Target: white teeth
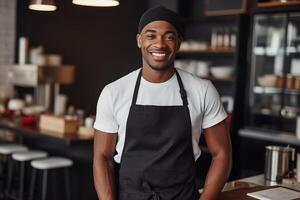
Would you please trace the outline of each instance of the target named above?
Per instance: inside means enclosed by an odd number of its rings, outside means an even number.
[[[163,57],[167,54],[163,53],[152,53],[152,55],[160,57]]]

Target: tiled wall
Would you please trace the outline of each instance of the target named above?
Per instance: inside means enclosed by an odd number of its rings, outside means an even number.
[[[16,0],[0,0],[0,97],[2,96],[5,91],[7,87],[8,77],[7,73],[8,73],[9,64],[13,64],[14,63],[15,51],[15,44],[16,10]]]

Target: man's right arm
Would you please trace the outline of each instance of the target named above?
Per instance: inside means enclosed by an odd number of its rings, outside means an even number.
[[[94,140],[94,147],[93,170],[94,184],[99,200],[115,200],[116,196],[115,186],[114,167],[113,158],[115,150],[117,135],[116,133],[108,133],[96,130],[95,129]]]

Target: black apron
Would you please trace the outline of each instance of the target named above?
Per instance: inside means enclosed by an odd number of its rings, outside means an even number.
[[[142,70],[140,70],[136,83],[133,97],[127,121],[126,134],[124,147],[121,159],[118,184],[118,200],[194,200],[199,199],[199,194],[195,185],[195,164],[192,146],[192,136],[191,121],[188,106],[187,96],[180,77],[176,70],[176,74],[183,105],[173,106],[136,105],[136,102],[142,74]]]

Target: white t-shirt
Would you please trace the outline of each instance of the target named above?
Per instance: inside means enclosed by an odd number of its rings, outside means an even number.
[[[124,145],[127,119],[132,101],[135,85],[140,68],[119,79],[105,86],[100,95],[97,105],[96,119],[94,124],[94,128],[101,131],[111,133],[118,133],[118,139],[116,149],[117,153],[113,159],[118,163],[120,163],[120,161]],[[180,69],[177,69],[181,78],[186,91],[189,105],[188,104],[192,126],[192,136],[193,148],[195,160],[200,156],[201,152],[198,144],[202,130],[203,129],[213,126],[225,119],[227,116],[222,104],[218,93],[215,88],[209,80],[201,79]],[[142,77],[141,80],[136,104],[141,105],[158,105],[162,106],[179,105],[183,105],[179,90],[176,74],[174,74],[170,79],[162,83],[154,83],[147,81]]]

